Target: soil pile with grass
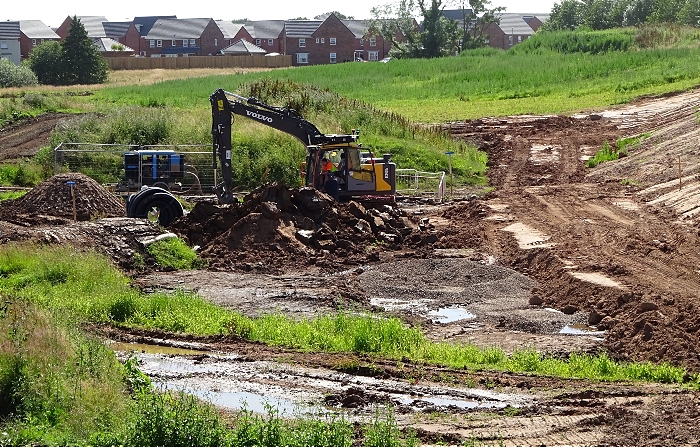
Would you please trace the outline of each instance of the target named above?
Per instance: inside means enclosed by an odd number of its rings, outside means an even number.
[[[274,182],[261,187],[247,195],[242,202],[221,207],[208,203],[198,203],[191,212],[171,225],[169,229],[180,234],[192,246],[201,246],[201,256],[209,262],[210,268],[220,270],[258,271],[268,273],[299,270],[312,266],[328,270],[336,270],[379,260],[383,251],[425,246],[437,240],[428,227],[387,202],[366,207],[357,202],[337,203],[330,196],[310,188],[290,188]]]
[[[86,221],[98,218],[126,216],[125,204],[122,200],[109,192],[100,184],[86,175],[75,173],[57,174],[42,182],[22,197],[0,203],[0,219],[15,223],[26,224],[57,223],[64,221]]]

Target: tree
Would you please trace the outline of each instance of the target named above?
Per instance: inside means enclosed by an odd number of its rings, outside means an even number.
[[[35,74],[40,84],[55,85],[60,85],[61,72],[62,48],[60,43],[56,41],[47,41],[34,48],[30,54],[28,61],[29,67]]]
[[[371,13],[372,17],[369,22],[368,31],[369,35],[381,36],[384,40],[391,43],[390,55],[398,58],[413,57],[417,57],[421,50],[422,43],[420,39],[420,31],[414,18],[417,8],[414,0],[399,0],[398,2],[385,4],[371,9]]]
[[[634,0],[625,11],[624,18],[624,26],[638,26],[646,23],[654,11],[654,0]]]
[[[587,0],[583,13],[583,25],[584,25],[594,30],[601,30],[608,29],[613,27],[612,20],[610,14],[614,6],[614,0]]]
[[[318,15],[314,17],[314,20],[324,20],[328,18],[331,14],[335,15],[338,19],[343,20],[354,20],[354,16],[346,16],[343,14],[337,11],[330,11],[332,12],[327,12],[323,14]]]
[[[690,25],[696,27],[700,27],[700,0],[687,0],[684,6],[679,10],[677,18],[678,22],[682,24]]]
[[[13,87],[21,87],[38,84],[38,80],[35,74],[23,63],[18,66],[9,60],[0,58],[0,88]]]
[[[104,83],[107,78],[108,65],[104,58],[99,52],[97,48],[88,35],[84,26],[78,18],[74,16],[66,38],[62,43],[62,76],[60,80],[64,85],[85,84],[93,84]]]
[[[549,19],[545,23],[542,28],[549,31],[560,30],[574,30],[583,24],[584,9],[585,7],[584,3],[578,0],[562,0],[561,2],[554,5],[551,11]]]
[[[469,8],[465,8],[463,1],[459,6],[463,14],[461,34],[461,43],[459,51],[477,48],[485,46],[485,31],[487,27],[493,23],[500,23],[499,14],[505,10],[505,7],[500,7],[490,8],[490,0],[468,0]]]

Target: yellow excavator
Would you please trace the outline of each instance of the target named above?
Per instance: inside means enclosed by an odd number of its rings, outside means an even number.
[[[235,115],[242,116],[292,135],[301,141],[306,147],[306,154],[301,171],[305,186],[324,190],[336,200],[343,201],[355,198],[393,198],[396,191],[396,166],[388,153],[376,159],[372,152],[360,145],[358,131],[347,134],[324,134],[313,124],[301,116],[296,110],[268,105],[254,98],[248,98],[218,89],[209,97],[212,109],[213,168],[221,167],[222,181],[213,188],[220,204],[234,203],[232,171],[231,142],[231,129]],[[132,217],[144,217],[155,216],[161,225],[166,226],[185,213],[181,204],[167,189],[152,186],[142,188],[139,192],[130,196],[127,201],[127,216]],[[322,166],[324,159],[340,164],[341,168],[328,173]]]

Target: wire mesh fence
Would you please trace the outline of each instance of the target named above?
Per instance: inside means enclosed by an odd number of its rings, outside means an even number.
[[[210,194],[221,177],[219,169],[214,169],[211,149],[205,145],[160,145],[138,146],[118,144],[62,143],[54,149],[54,173],[77,172],[87,175],[104,185],[113,186],[117,192],[126,192],[137,191],[143,186],[159,186],[172,191],[184,194]]]
[[[406,195],[432,198],[438,201],[442,201],[445,193],[446,176],[444,171],[432,173],[420,171],[413,169],[396,169],[396,189],[397,193]]]

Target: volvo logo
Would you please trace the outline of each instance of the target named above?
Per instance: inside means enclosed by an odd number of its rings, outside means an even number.
[[[246,111],[248,117],[251,117],[257,119],[261,121],[265,121],[271,123],[274,121],[271,117],[268,117],[258,113],[250,111]]]

